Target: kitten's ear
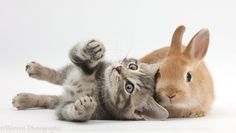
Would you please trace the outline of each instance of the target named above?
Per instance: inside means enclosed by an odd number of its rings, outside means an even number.
[[[145,68],[146,72],[154,76],[155,76],[156,72],[157,73],[159,66],[160,63],[151,64],[141,63],[141,65]]]
[[[150,96],[149,95],[147,101],[143,104],[141,108],[140,109],[142,110],[137,109],[142,116],[143,114],[144,119],[147,120],[166,120],[168,118],[169,114],[169,113],[165,108],[160,105]]]

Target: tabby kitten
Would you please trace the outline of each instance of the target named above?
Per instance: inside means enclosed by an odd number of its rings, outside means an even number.
[[[62,69],[57,71],[43,66],[35,62],[32,62],[25,67],[30,77],[41,80],[44,80],[59,85],[63,85],[65,91],[62,96],[39,95],[28,93],[18,93],[13,99],[13,106],[20,110],[34,107],[51,108],[51,109],[56,108],[56,114],[60,120],[75,121],[86,121],[91,119],[102,120],[143,120],[154,119],[163,120],[168,117],[168,112],[153,99],[155,83],[154,78],[155,68],[151,65],[141,64],[135,59],[124,59],[121,61],[114,63],[105,62],[103,61],[105,49],[103,44],[95,40],[91,40],[84,43],[80,43],[74,46],[70,52],[69,56],[72,63]]]

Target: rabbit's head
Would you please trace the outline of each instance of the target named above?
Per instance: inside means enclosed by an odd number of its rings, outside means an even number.
[[[183,108],[191,108],[200,104],[201,100],[198,100],[203,96],[207,94],[202,88],[207,85],[203,81],[205,77],[206,79],[203,69],[202,65],[202,61],[207,52],[209,41],[209,32],[206,28],[201,30],[194,36],[185,48],[182,44],[182,37],[185,30],[185,26],[179,26],[174,33],[172,39],[171,45],[167,56],[160,64],[159,69],[157,73],[157,86],[156,84],[157,97],[160,102],[163,106],[173,106]]]

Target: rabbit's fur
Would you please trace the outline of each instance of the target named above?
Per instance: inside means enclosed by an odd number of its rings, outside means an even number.
[[[201,117],[205,115],[210,109],[213,102],[214,96],[214,90],[212,78],[210,73],[208,69],[203,61],[204,56],[206,55],[209,43],[209,30],[205,29],[200,30],[191,40],[187,46],[182,45],[182,39],[185,28],[184,26],[179,26],[174,33],[172,39],[171,46],[162,48],[155,51],[140,59],[141,62],[153,64],[159,62],[159,71],[156,75],[157,84],[156,85],[156,98],[162,106],[163,106],[169,111],[170,115],[169,117]]]

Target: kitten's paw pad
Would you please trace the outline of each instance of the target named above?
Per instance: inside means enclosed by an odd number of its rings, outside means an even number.
[[[37,96],[33,94],[29,93],[21,93],[17,94],[14,98],[13,96],[12,102],[12,105],[16,108],[20,110],[26,109],[29,108],[34,107],[37,102]]]
[[[84,47],[82,52],[84,53],[81,55],[85,56],[87,55],[90,60],[92,60],[96,61],[102,59],[104,57],[105,49],[104,45],[100,42],[95,40],[91,40],[87,42]]]
[[[97,106],[97,104],[93,98],[89,96],[85,96],[83,97],[82,97],[76,101],[74,107],[75,105],[75,110],[80,114],[85,113],[94,112]]]
[[[32,62],[26,65],[26,72],[28,73],[29,77],[33,78],[40,79],[40,78],[42,74],[42,66],[40,64],[33,61]]]

